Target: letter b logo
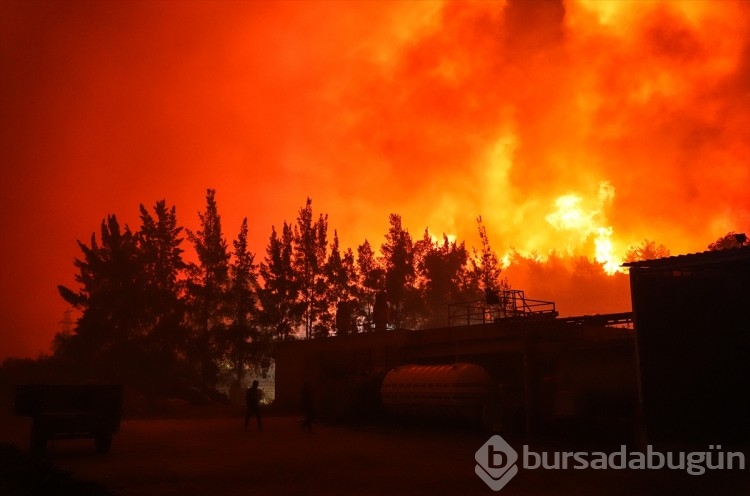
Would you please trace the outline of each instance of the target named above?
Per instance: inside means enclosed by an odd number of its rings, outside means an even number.
[[[487,443],[488,455],[488,468],[496,469],[500,469],[506,465],[508,457],[504,451],[496,450],[495,446]]]
[[[475,472],[489,487],[495,491],[501,490],[514,475],[518,472],[518,468],[515,464],[518,459],[518,454],[500,435],[494,435],[476,452],[475,459],[478,463],[475,467]]]

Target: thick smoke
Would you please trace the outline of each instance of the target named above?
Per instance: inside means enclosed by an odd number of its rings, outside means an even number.
[[[180,222],[194,229],[207,186],[216,189],[227,237],[235,236],[243,216],[249,217],[253,250],[262,254],[272,225],[291,220],[309,195],[317,212],[328,212],[344,246],[357,246],[365,237],[378,247],[387,229],[388,212],[400,213],[413,234],[426,227],[478,244],[474,219],[481,213],[494,248],[502,254],[511,249],[546,264],[552,250],[568,258],[563,265],[574,268],[575,256],[591,260],[604,245],[613,261],[646,238],[665,244],[674,254],[700,250],[726,232],[750,230],[750,7],[745,1],[518,0],[502,2],[344,2],[1,2],[0,11],[0,101],[5,174],[1,228],[3,239],[29,241],[2,244],[2,290],[7,353],[32,354],[48,345],[65,308],[53,288],[72,282],[75,239],[87,239],[108,212],[137,227],[137,206],[164,198],[177,205]],[[574,286],[561,280],[557,287],[539,288],[541,299],[562,294],[570,314],[584,308],[571,300]],[[518,267],[507,271],[533,296],[539,283]],[[592,310],[613,306],[601,291],[582,295]],[[585,218],[591,222],[562,228],[548,219]],[[578,211],[559,212],[559,198],[569,198]],[[601,202],[601,188],[611,188],[611,197]],[[627,291],[616,299],[627,306]]]
[[[481,212],[499,242],[528,251],[566,248],[565,235],[545,221],[560,196],[572,194],[596,200],[601,183],[611,184],[615,197],[600,220],[602,226],[611,226],[618,253],[645,238],[656,238],[677,252],[704,249],[707,240],[750,224],[750,160],[747,70],[748,8],[738,3],[721,3],[721,10],[699,2],[675,3],[616,2],[611,11],[596,11],[598,4],[517,1],[504,4],[489,2],[446,4],[427,32],[405,44],[395,61],[373,66],[367,90],[355,93],[343,106],[359,110],[350,132],[382,169],[388,170],[382,189],[413,199],[407,213],[440,229],[466,231],[466,216]]]

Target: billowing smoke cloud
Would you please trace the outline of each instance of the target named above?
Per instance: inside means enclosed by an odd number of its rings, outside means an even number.
[[[425,227],[476,243],[475,217],[481,213],[494,247],[502,253],[512,248],[543,263],[552,250],[565,255],[607,258],[615,265],[628,246],[652,238],[677,253],[700,250],[727,231],[750,229],[750,8],[745,1],[697,1],[510,0],[505,2],[179,2],[3,2],[0,7],[0,99],[3,133],[2,237],[3,268],[4,354],[31,354],[46,347],[65,308],[53,288],[71,283],[76,239],[86,239],[108,212],[136,227],[137,205],[162,199],[177,205],[180,222],[194,228],[207,186],[216,188],[227,237],[235,236],[242,217],[249,216],[253,249],[262,254],[272,225],[293,219],[308,195],[317,211],[328,213],[345,246],[382,241],[390,211],[400,213],[414,234]],[[559,286],[544,288],[542,296],[570,293]],[[520,277],[516,285],[534,284],[534,277]]]
[[[720,11],[701,3],[594,2],[587,4],[518,1],[504,4],[459,2],[445,5],[427,33],[407,43],[390,64],[373,67],[370,86],[344,105],[359,110],[360,118],[351,134],[372,156],[379,151],[379,169],[389,169],[383,189],[411,199],[418,216],[440,229],[467,229],[466,217],[480,211],[498,240],[521,249],[545,251],[567,245],[546,219],[557,207],[557,198],[568,194],[596,200],[602,182],[612,185],[613,200],[601,217],[601,227],[611,226],[618,253],[645,237],[661,239],[676,251],[703,249],[707,240],[750,222],[750,164],[748,92],[748,7],[724,2]]]

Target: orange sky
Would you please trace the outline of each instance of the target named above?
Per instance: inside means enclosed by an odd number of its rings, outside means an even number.
[[[674,254],[701,250],[725,232],[750,230],[750,3],[742,1],[617,1],[400,2],[308,2],[0,2],[0,148],[2,155],[0,356],[34,356],[47,349],[65,309],[55,285],[73,283],[76,239],[87,240],[108,212],[137,228],[137,207],[164,198],[176,206],[180,223],[195,228],[207,187],[215,188],[226,236],[235,237],[242,217],[248,215],[253,250],[262,254],[272,226],[293,219],[308,195],[316,212],[326,212],[345,246],[356,246],[366,237],[379,246],[388,227],[388,212],[400,213],[411,232],[419,237],[425,226],[478,244],[474,219],[481,213],[495,249],[546,254],[552,249],[594,257],[591,239],[604,234],[614,259],[645,238],[665,244]]]

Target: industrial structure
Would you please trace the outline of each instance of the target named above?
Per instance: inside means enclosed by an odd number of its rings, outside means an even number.
[[[337,421],[375,416],[385,411],[423,410],[432,403],[433,409],[454,410],[460,406],[447,392],[456,389],[457,366],[477,367],[473,373],[490,379],[481,388],[486,398],[482,425],[513,433],[569,432],[614,435],[623,440],[637,440],[637,434],[648,434],[648,440],[683,441],[709,441],[714,444],[750,441],[748,387],[750,380],[750,327],[747,323],[750,306],[750,246],[629,263],[633,312],[559,318],[553,303],[527,299],[522,292],[513,290],[482,301],[451,305],[447,327],[417,330],[399,329],[285,343],[278,348],[276,358],[276,402],[282,409],[299,409],[302,385],[307,381],[315,386],[318,416]],[[478,388],[465,403],[477,402]]]
[[[424,368],[428,366],[452,366],[456,364],[471,364],[486,372],[489,382],[486,406],[489,411],[498,400],[502,406],[502,429],[507,432],[541,432],[581,417],[589,417],[593,426],[624,426],[633,421],[636,395],[634,342],[629,313],[558,318],[553,303],[526,299],[520,291],[509,291],[497,301],[468,303],[452,306],[448,327],[417,330],[400,329],[286,343],[276,351],[276,401],[282,409],[295,409],[300,407],[302,386],[306,380],[315,385],[318,411],[322,417],[338,421],[404,409],[405,404],[396,404],[386,381],[388,371],[399,370],[414,374],[433,373],[435,380],[423,382],[427,388],[453,388],[450,368]],[[415,391],[426,402],[431,401],[427,391]],[[485,414],[483,420],[497,426],[497,420],[487,419]],[[477,402],[476,395],[466,402]]]

